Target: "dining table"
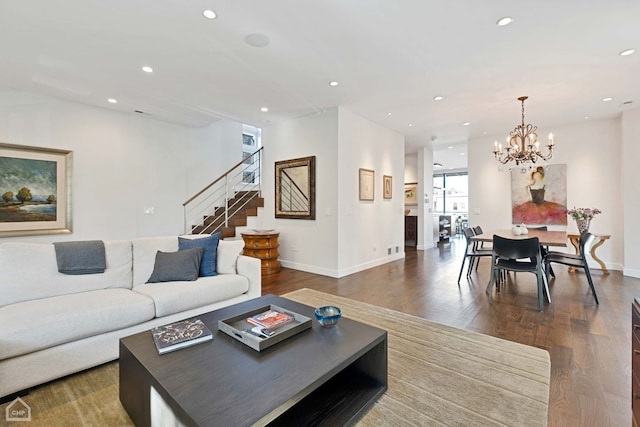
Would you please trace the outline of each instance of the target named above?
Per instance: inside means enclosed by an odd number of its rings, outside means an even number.
[[[521,240],[534,237],[538,237],[541,246],[551,246],[566,247],[567,243],[568,233],[565,231],[553,231],[534,229],[528,229],[528,234],[523,234],[517,235],[510,229],[498,229],[496,230],[490,230],[474,236],[470,239],[473,241],[484,242],[492,242],[494,234],[504,238]]]
[[[470,239],[473,241],[484,242],[492,242],[494,234],[504,238],[519,240],[535,237],[537,237],[541,246],[548,246],[567,247],[568,232],[564,231],[552,231],[536,229],[527,229],[527,234],[516,234],[510,229],[504,229],[490,230],[474,236]],[[491,280],[490,280],[487,286],[487,293],[489,293],[492,285]],[[543,279],[546,283],[546,275],[543,275]]]

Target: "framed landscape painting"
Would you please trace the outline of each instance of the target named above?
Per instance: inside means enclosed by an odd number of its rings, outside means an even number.
[[[71,181],[72,151],[4,144],[0,143],[0,237],[26,235],[71,233]]]

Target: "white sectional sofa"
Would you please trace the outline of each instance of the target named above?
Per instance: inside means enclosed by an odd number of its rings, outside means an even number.
[[[218,276],[199,277],[194,281],[176,281],[146,284],[153,270],[157,251],[170,253],[178,251],[178,236],[168,236],[104,242],[106,265],[105,273],[73,275],[59,273],[54,244],[10,242],[0,244],[0,398],[45,382],[117,359],[120,338],[171,322],[191,317],[239,302],[261,296],[261,260],[240,255],[244,242],[220,240],[217,251]]]

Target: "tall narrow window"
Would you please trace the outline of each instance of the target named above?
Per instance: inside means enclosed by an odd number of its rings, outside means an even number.
[[[433,208],[434,220],[438,223],[443,220],[440,216],[444,216],[446,220],[450,222],[451,230],[451,234],[458,234],[462,233],[462,229],[468,225],[468,172],[448,174],[444,173],[433,176]]]
[[[258,157],[252,155],[261,147],[261,129],[247,125],[243,125],[243,132],[242,136],[243,140],[242,149],[243,167],[242,182],[246,184],[260,184],[260,176],[259,172],[260,168]]]

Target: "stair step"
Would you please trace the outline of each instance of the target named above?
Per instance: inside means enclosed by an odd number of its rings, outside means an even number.
[[[224,229],[223,227],[221,234],[221,238],[234,237],[236,236],[236,231],[234,227],[225,227]]]
[[[202,225],[192,226],[192,234],[212,234],[216,232],[221,232],[221,238],[236,237],[236,232],[235,227],[243,227],[248,225],[247,216],[258,216],[258,207],[264,207],[264,198],[258,196],[258,191],[240,191],[235,194],[234,197],[229,199],[227,204],[229,212],[225,214],[225,207],[215,207],[213,210],[213,215],[205,216],[203,219]],[[228,218],[229,227],[224,227],[226,214]]]

